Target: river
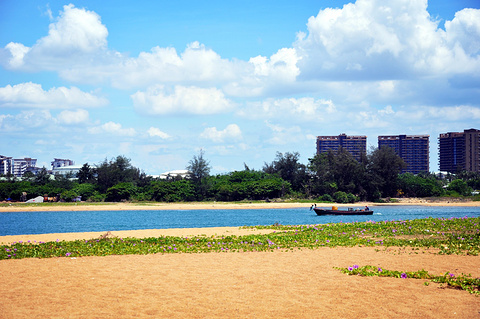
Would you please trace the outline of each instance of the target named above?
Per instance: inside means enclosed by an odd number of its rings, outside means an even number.
[[[308,208],[268,209],[186,210],[140,210],[118,211],[66,211],[44,212],[0,212],[0,236],[11,235],[80,232],[93,232],[146,229],[189,228],[270,225],[277,223],[285,225],[316,224],[363,221],[404,220],[418,219],[431,217],[438,218],[480,217],[480,207],[451,207],[401,206],[374,206],[374,215],[362,216],[318,216]]]

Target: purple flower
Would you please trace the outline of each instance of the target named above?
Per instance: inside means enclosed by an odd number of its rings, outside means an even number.
[[[382,268],[378,268],[378,272],[382,272],[383,271]]]
[[[401,278],[406,279],[407,278],[407,274],[406,273],[402,273],[401,276]]]
[[[360,267],[357,265],[353,265],[354,270],[355,269],[358,269]]]
[[[66,252],[66,257],[68,257],[72,254],[69,252],[67,254]]]
[[[454,277],[456,276],[452,273],[449,273],[450,277]]]
[[[354,269],[352,267],[348,267],[348,270],[351,271]]]

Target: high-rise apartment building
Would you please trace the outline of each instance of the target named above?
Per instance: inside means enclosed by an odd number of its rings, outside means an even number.
[[[421,172],[429,172],[429,135],[395,135],[391,136],[378,136],[378,147],[386,146],[390,147],[403,159],[407,166],[402,172],[409,172],[413,174],[417,174]]]
[[[449,132],[440,134],[439,139],[439,161],[440,171],[444,171],[452,173],[463,170],[476,172],[480,172],[480,130],[474,129],[470,129],[463,132]]]
[[[2,175],[13,174],[13,161],[12,157],[9,157],[0,155],[0,174]]]
[[[13,159],[13,175],[17,177],[22,177],[26,171],[27,172],[30,169],[34,169],[36,166],[37,159],[28,158],[25,158],[21,159]]]
[[[345,134],[341,134],[337,136],[317,136],[317,154],[328,152],[329,150],[336,151],[341,147],[345,149],[358,161],[360,161],[361,155],[362,153],[366,153],[366,136],[349,136]]]

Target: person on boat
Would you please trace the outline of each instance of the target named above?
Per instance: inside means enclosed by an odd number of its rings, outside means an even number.
[[[365,211],[369,211],[369,207],[367,206],[365,206]]]

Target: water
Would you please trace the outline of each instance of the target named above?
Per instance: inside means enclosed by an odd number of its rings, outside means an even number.
[[[417,219],[431,217],[439,218],[462,217],[480,217],[480,207],[435,207],[413,206],[373,206],[374,215],[360,216],[318,216],[307,207],[303,208],[279,209],[188,210],[142,210],[120,211],[82,211],[74,212],[70,211],[50,212],[6,212],[0,213],[0,236],[9,235],[80,232],[150,229],[181,228],[193,228],[237,226],[271,225],[275,223],[286,225],[337,223],[337,222],[401,220]]]

